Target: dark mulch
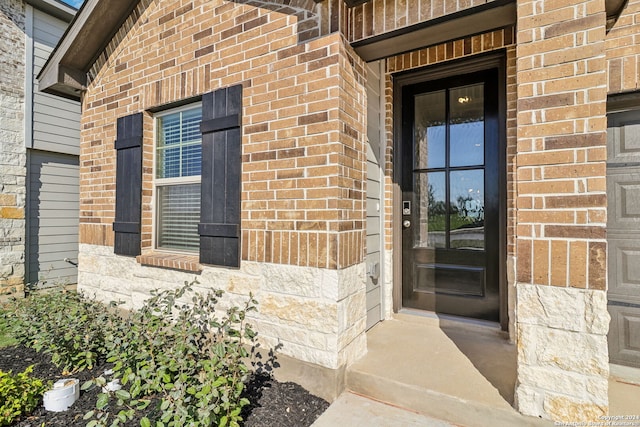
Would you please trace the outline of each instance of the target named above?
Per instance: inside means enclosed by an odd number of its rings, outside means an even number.
[[[244,427],[302,427],[309,426],[325,411],[329,404],[321,398],[312,395],[296,383],[280,383],[267,376],[255,375],[250,380],[244,393],[251,403],[243,412]],[[80,397],[69,410],[60,413],[48,412],[41,406],[30,415],[12,425],[18,427],[48,427],[85,426],[86,422],[82,418],[85,413],[94,408],[98,388],[87,391],[81,391]],[[0,370],[5,371],[21,372],[30,365],[34,365],[33,376],[54,382],[65,377],[60,374],[60,370],[52,364],[48,355],[20,346],[0,348]],[[84,371],[71,376],[80,380],[80,384],[100,374],[109,367],[103,364],[90,371]],[[140,425],[138,421],[132,421],[128,424],[134,426]]]

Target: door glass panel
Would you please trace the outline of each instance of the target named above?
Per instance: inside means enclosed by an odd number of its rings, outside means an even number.
[[[463,171],[451,171],[450,176],[450,249],[461,249],[484,250],[484,227],[484,170],[465,170]]]
[[[480,84],[451,88],[450,95],[450,167],[484,165],[484,85]]]
[[[414,247],[419,248],[446,248],[446,193],[445,172],[433,172],[429,173],[414,173],[414,185],[416,196],[418,215],[416,216],[417,224],[413,228],[415,234],[414,243]]]
[[[414,159],[415,169],[434,168],[445,167],[446,131],[446,92],[443,90],[419,95],[415,96]]]

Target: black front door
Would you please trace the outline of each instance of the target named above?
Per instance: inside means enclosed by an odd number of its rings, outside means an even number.
[[[499,321],[499,230],[500,190],[499,131],[498,74],[496,68],[474,73],[404,86],[402,90],[402,212],[403,306],[480,319]]]

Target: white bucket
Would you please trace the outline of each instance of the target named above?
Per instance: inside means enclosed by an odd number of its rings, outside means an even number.
[[[79,397],[80,393],[79,379],[63,379],[54,383],[52,390],[45,392],[43,399],[44,406],[46,410],[56,412],[66,411]]]

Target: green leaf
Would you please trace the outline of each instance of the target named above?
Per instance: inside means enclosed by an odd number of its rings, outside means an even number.
[[[96,403],[96,408],[100,410],[104,409],[108,404],[109,400],[109,398],[108,394],[104,393],[100,393],[98,396]]]
[[[140,426],[143,427],[151,427],[151,423],[149,419],[147,417],[143,417],[140,421]]]
[[[88,412],[83,416],[83,420],[87,420],[93,417],[95,411],[92,410]]]
[[[119,399],[126,400],[130,399],[131,396],[130,395],[126,390],[121,389],[115,391],[115,396]]]
[[[220,420],[219,427],[225,427],[227,425],[228,421],[228,417],[226,416],[222,416]]]
[[[87,390],[93,386],[93,381],[91,380],[84,382],[81,387],[81,390]]]

